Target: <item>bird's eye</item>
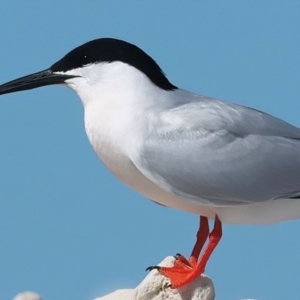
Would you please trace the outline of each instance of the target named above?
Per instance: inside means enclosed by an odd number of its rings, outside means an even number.
[[[90,59],[90,55],[86,54],[85,53],[82,57],[82,62],[81,62],[83,66],[90,64],[91,63]]]

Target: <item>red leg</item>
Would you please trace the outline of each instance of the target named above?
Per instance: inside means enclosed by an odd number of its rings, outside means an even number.
[[[158,269],[161,274],[163,274],[170,279],[172,289],[173,288],[178,288],[193,281],[196,278],[202,274],[205,270],[206,264],[215,248],[218,244],[222,236],[222,226],[221,222],[216,215],[213,231],[209,235],[209,241],[200,258],[197,263],[198,256],[201,250],[200,247],[202,242],[204,245],[205,239],[203,243],[202,241],[204,238],[204,234],[197,234],[197,241],[195,246],[192,252],[191,259],[193,261],[197,255],[197,257],[194,265],[190,267],[186,266],[183,268],[175,267],[153,267]],[[152,268],[148,268],[151,270]]]
[[[201,251],[206,241],[209,234],[209,230],[208,221],[207,217],[200,216],[200,222],[199,229],[197,233],[197,238],[196,243],[192,251],[189,261],[192,267],[196,265]]]
[[[190,268],[196,265],[197,263],[198,258],[203,247],[207,239],[209,232],[208,220],[207,217],[200,216],[200,222],[198,231],[196,237],[197,239],[189,260],[186,259],[183,255],[179,254],[176,255],[177,260],[175,262],[174,267],[177,268],[183,268],[187,267]]]
[[[209,235],[209,241],[207,246],[201,256],[199,260],[199,264],[203,265],[204,269],[212,253],[218,244],[222,236],[222,224],[217,215],[215,218],[215,220],[214,227],[212,231]]]
[[[169,277],[171,281],[171,287],[174,288],[178,288],[182,286],[191,282],[203,273],[205,270],[206,265],[212,253],[218,244],[222,236],[222,224],[218,217],[216,215],[214,227],[212,231],[209,235],[209,240],[207,246],[204,250],[197,264],[186,276],[182,276],[181,280],[176,280],[178,281],[173,283],[170,277]]]

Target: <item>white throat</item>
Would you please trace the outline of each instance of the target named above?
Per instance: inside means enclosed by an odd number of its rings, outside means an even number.
[[[164,91],[153,84],[146,75],[133,67],[121,62],[115,62],[111,63],[100,63],[87,66],[67,72],[67,73],[80,76],[66,81],[67,85],[77,93],[83,102],[85,118],[85,128],[90,142],[102,161],[113,171],[111,164],[117,163],[109,161],[114,157],[130,157],[138,148],[139,143],[147,134],[149,124],[153,123],[153,118],[157,118],[157,102],[163,101],[162,97],[170,92]],[[151,122],[147,121],[151,118]]]

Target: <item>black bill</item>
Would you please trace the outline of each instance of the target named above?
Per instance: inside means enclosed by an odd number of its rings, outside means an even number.
[[[61,84],[65,82],[65,80],[76,77],[78,77],[78,76],[62,74],[57,74],[53,73],[51,69],[47,69],[33,74],[28,75],[6,83],[2,85],[0,85],[0,95],[24,90],[32,89],[43,86],[57,84]]]

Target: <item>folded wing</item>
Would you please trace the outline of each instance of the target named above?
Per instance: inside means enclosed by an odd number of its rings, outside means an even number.
[[[161,112],[154,130],[150,132],[142,147],[141,155],[133,159],[133,164],[148,178],[164,189],[178,196],[191,199],[212,205],[219,205],[223,206],[245,204],[267,201],[280,198],[300,197],[300,130],[292,125],[262,112],[242,106],[211,99],[200,97],[194,101],[176,106]]]

